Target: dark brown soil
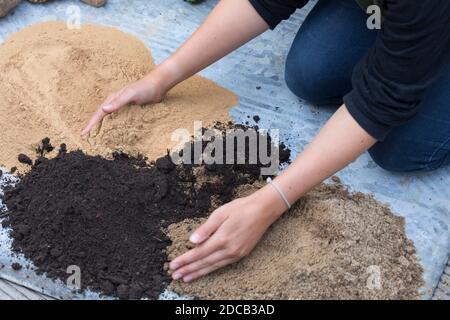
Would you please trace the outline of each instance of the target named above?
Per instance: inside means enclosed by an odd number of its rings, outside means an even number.
[[[3,227],[11,227],[12,245],[14,251],[21,252],[34,263],[40,273],[46,273],[50,278],[64,280],[68,277],[67,268],[72,265],[80,266],[82,289],[89,288],[94,291],[124,299],[157,298],[170,281],[163,268],[167,260],[165,249],[171,242],[162,230],[171,224],[189,218],[205,216],[218,205],[232,200],[235,188],[240,185],[252,183],[259,178],[260,165],[174,165],[167,156],[149,165],[143,157],[131,157],[122,153],[113,154],[113,160],[86,155],[82,151],[66,152],[66,146],[62,145],[56,157],[49,159],[42,156],[53,148],[48,139],[44,139],[42,146],[37,149],[38,155],[30,172],[22,176],[18,185],[7,187],[3,199],[9,211],[9,217],[3,221]],[[289,154],[284,148],[281,156],[285,157]]]
[[[50,152],[54,150],[54,148],[50,142],[50,139],[47,137],[43,139],[41,145],[36,148],[36,152],[41,156],[44,156],[45,154]]]
[[[18,159],[19,162],[23,164],[32,165],[33,162],[31,158],[24,154],[19,154]]]
[[[14,263],[12,264],[12,268],[13,270],[18,271],[22,269],[22,265],[16,262],[17,263]]]

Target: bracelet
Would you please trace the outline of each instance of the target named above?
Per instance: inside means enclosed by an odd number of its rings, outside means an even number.
[[[275,183],[269,176],[266,181],[269,184],[277,191],[282,199],[285,203],[288,209],[291,209],[291,205],[287,199],[283,192]]]

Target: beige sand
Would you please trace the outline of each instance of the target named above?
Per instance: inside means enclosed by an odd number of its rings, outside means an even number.
[[[32,146],[48,135],[55,145],[64,142],[71,148],[81,148],[88,153],[108,156],[113,150],[125,151],[133,154],[139,152],[153,159],[163,154],[176,143],[171,141],[171,133],[178,128],[193,130],[193,121],[199,120],[209,126],[215,121],[227,121],[230,108],[237,104],[237,97],[229,91],[200,76],[195,76],[173,89],[162,103],[144,107],[134,106],[125,109],[116,115],[108,116],[87,142],[80,138],[81,131],[98,105],[111,93],[148,73],[154,66],[150,52],[142,42],[113,28],[82,24],[81,30],[70,30],[62,22],[51,22],[31,26],[13,35],[0,46],[0,127],[2,131],[0,138],[0,164],[9,167],[17,165],[17,154],[22,153],[34,154]]]
[[[192,283],[172,282],[169,288],[178,293],[206,299],[405,299],[418,297],[418,290],[422,283],[422,269],[416,260],[414,244],[406,238],[403,218],[395,217],[388,208],[376,201],[370,196],[359,193],[350,195],[340,184],[318,186],[301,200],[273,226],[250,256],[238,263]],[[189,235],[201,221],[185,221],[169,226],[168,233],[173,243],[167,250],[170,260],[191,247],[187,240]],[[242,195],[253,191],[259,186],[244,186],[238,195]]]

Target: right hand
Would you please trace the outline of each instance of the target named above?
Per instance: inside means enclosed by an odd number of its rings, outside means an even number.
[[[162,90],[160,85],[149,75],[142,79],[127,86],[109,96],[98,108],[81,134],[82,138],[87,138],[90,134],[95,125],[102,121],[105,116],[118,111],[125,106],[132,104],[138,104],[140,105],[161,102],[163,96],[165,92]]]

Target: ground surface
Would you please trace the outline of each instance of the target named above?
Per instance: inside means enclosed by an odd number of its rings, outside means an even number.
[[[294,156],[312,139],[322,125],[331,114],[331,110],[318,109],[299,100],[289,92],[284,83],[284,61],[291,42],[297,30],[313,2],[306,9],[300,11],[289,21],[282,24],[273,32],[269,32],[201,73],[239,95],[240,103],[232,112],[233,118],[239,122],[253,121],[253,115],[259,115],[261,127],[279,129],[281,138],[294,152]],[[407,234],[414,242],[425,270],[425,279],[424,298],[430,298],[440,279],[448,259],[450,248],[449,222],[450,218],[449,190],[450,180],[450,168],[445,168],[431,173],[413,174],[392,174],[379,169],[366,153],[339,174],[343,182],[356,190],[374,194],[376,199],[389,204],[394,212],[405,217]],[[129,1],[111,0],[105,8],[97,9],[81,5],[76,1],[63,0],[41,6],[31,5],[25,2],[17,9],[15,14],[0,20],[0,41],[25,26],[38,22],[56,19],[65,20],[74,4],[80,7],[82,22],[91,22],[115,26],[140,38],[150,47],[157,63],[159,63],[178,47],[199,25],[216,1],[211,0],[201,5],[193,7],[180,0],[153,2],[134,0]],[[11,260],[4,256],[7,252],[0,247],[0,262]]]
[[[6,280],[0,279],[0,300],[43,300],[54,299],[34,290],[29,289]],[[450,261],[449,261],[443,274],[441,280],[438,285],[432,297],[433,300],[450,300]]]

